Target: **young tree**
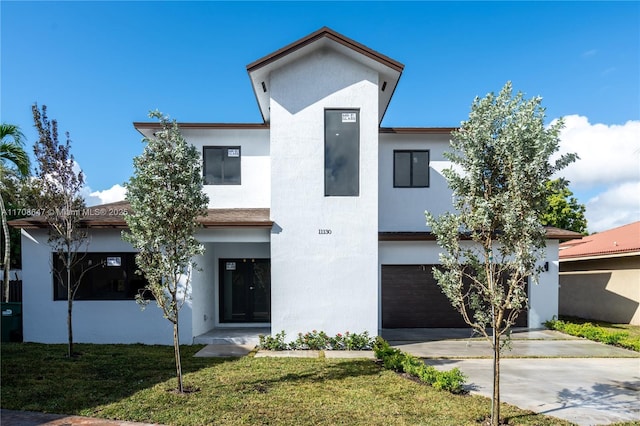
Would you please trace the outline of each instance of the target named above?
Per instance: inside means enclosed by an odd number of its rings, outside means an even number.
[[[587,232],[587,221],[585,217],[585,206],[579,203],[577,199],[573,196],[573,192],[568,188],[569,182],[563,178],[559,178],[554,180],[549,180],[544,184],[547,191],[547,206],[541,217],[541,221],[542,225],[547,225],[580,233],[586,236]]]
[[[9,194],[13,177],[23,178],[29,175],[30,169],[30,160],[24,148],[24,136],[19,127],[11,124],[2,123],[0,126],[0,210],[2,225],[2,235],[4,242],[3,249],[4,253],[3,258],[3,274],[4,296],[5,302],[9,301],[10,278],[9,274],[11,266],[10,254],[11,250],[10,244],[11,238],[7,222],[7,212],[5,206],[5,198]]]
[[[76,172],[74,158],[71,152],[71,140],[68,132],[65,133],[66,139],[65,143],[59,143],[57,121],[48,119],[46,106],[43,104],[41,111],[35,103],[31,109],[39,138],[34,147],[36,162],[35,178],[33,182],[35,189],[34,194],[38,208],[43,214],[49,226],[49,243],[53,249],[57,262],[52,258],[52,271],[57,279],[67,290],[68,357],[73,357],[73,302],[83,276],[88,270],[100,266],[99,264],[88,266],[83,263],[90,237],[82,223],[85,204],[80,192],[84,183],[83,171]],[[72,272],[79,269],[80,274]]]
[[[444,251],[440,256],[442,269],[434,268],[433,273],[444,294],[461,314],[465,322],[490,342],[493,349],[493,390],[491,424],[498,425],[500,414],[499,403],[500,352],[507,334],[527,302],[524,286],[528,276],[536,283],[541,268],[537,265],[544,255],[545,233],[540,221],[546,197],[545,183],[551,175],[576,159],[574,154],[563,155],[552,164],[549,158],[559,149],[559,132],[562,122],[545,129],[543,108],[539,96],[526,101],[521,93],[512,98],[512,87],[509,81],[497,96],[490,92],[484,99],[474,99],[468,121],[452,134],[451,151],[446,154],[453,167],[443,172],[453,192],[455,213],[447,213],[437,218],[427,212],[427,221]]]
[[[179,392],[184,392],[179,343],[179,312],[188,296],[192,270],[196,267],[192,258],[204,252],[204,247],[195,239],[195,232],[199,224],[196,217],[207,214],[208,197],[204,194],[200,155],[196,148],[185,141],[175,120],[170,121],[159,112],[150,112],[149,117],[159,119],[162,128],[155,132],[154,137],[142,139],[147,144],[142,154],[134,159],[134,174],[126,185],[127,191],[126,199],[130,202],[131,212],[125,216],[130,231],[123,233],[123,237],[139,250],[136,260],[139,269],[145,276],[148,283],[145,288],[152,293],[165,318],[172,323],[175,361]],[[149,301],[138,295],[137,301],[144,306]]]

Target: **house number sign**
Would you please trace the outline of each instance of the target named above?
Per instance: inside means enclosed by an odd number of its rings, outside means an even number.
[[[330,229],[319,229],[318,232],[318,234],[323,235],[328,235],[332,234],[332,230]]]

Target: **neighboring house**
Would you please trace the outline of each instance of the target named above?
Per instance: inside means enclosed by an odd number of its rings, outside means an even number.
[[[264,122],[251,124],[179,123],[183,136],[202,152],[206,193],[210,196],[209,212],[198,235],[207,252],[195,260],[201,269],[193,277],[192,297],[181,313],[181,340],[186,343],[211,330],[238,327],[270,327],[273,333],[284,330],[291,339],[299,332],[323,330],[330,334],[348,331],[378,334],[381,328],[408,327],[455,327],[464,325],[431,276],[431,267],[439,262],[440,249],[425,224],[424,211],[440,214],[451,208],[451,193],[441,172],[448,164],[444,157],[453,128],[385,128],[379,127],[405,66],[400,63],[327,28],[323,28],[247,66],[248,73]],[[151,307],[142,312],[132,297],[143,283],[134,273],[134,249],[121,239],[126,202],[96,207],[86,221],[91,231],[90,255],[94,261],[112,259],[106,267],[96,270],[79,291],[74,310],[74,337],[79,342],[120,342],[171,343],[170,325],[161,317],[160,310]],[[24,299],[24,337],[26,341],[64,342],[66,305],[50,271],[51,251],[46,243],[47,231],[43,221],[33,218],[13,222],[31,235],[23,237]],[[537,327],[558,313],[558,242],[578,234],[552,229],[548,231],[547,258],[548,272],[541,274],[539,285],[529,287],[530,309],[522,315],[522,325]],[[144,136],[152,138],[158,123],[133,123]]]
[[[640,221],[575,240],[568,241],[561,244],[559,256],[560,264],[559,314],[563,315],[610,322],[640,325]]]

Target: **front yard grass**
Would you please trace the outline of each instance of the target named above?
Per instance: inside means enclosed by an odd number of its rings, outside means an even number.
[[[25,343],[3,343],[1,349],[1,407],[5,409],[26,410],[173,425],[293,425],[331,424],[366,425],[476,425],[482,422],[490,411],[490,400],[479,396],[451,394],[407,379],[370,360],[351,360],[247,357],[235,359],[192,357],[203,346],[183,346],[182,351],[186,386],[200,388],[198,392],[179,396],[171,391],[175,386],[172,346],[76,344],[76,349],[82,356],[72,360],[65,358],[66,346]],[[555,418],[539,415],[504,404],[502,413],[509,425],[566,425],[571,424]]]

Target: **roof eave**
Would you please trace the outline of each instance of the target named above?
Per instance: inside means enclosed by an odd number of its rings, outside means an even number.
[[[269,85],[269,74],[279,66],[275,64],[292,54],[302,55],[306,52],[299,52],[306,48],[311,49],[311,45],[324,39],[337,44],[339,50],[348,49],[342,53],[351,51],[365,58],[359,61],[371,66],[376,63],[380,64],[373,68],[380,68],[385,72],[379,71],[380,75],[384,75],[390,90],[389,94],[379,94],[379,123],[381,123],[397,86],[404,68],[403,64],[384,55],[326,27],[319,30],[247,65],[247,70],[262,117],[265,122],[270,122],[268,91],[266,85]],[[321,48],[327,43],[322,43]]]
[[[640,256],[640,251],[636,249],[633,250],[613,253],[592,254],[586,255],[564,256],[559,258],[559,262],[583,261],[594,260],[601,260],[617,258],[625,257]]]

